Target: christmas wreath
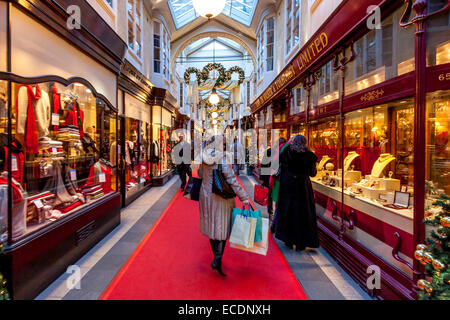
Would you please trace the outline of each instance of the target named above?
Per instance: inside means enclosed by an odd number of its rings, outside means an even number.
[[[202,72],[198,69],[194,67],[190,67],[185,71],[184,76],[184,80],[186,84],[189,84],[190,82],[190,75],[191,73],[195,73],[196,75],[197,83],[200,85],[202,81]]]
[[[223,84],[229,80],[228,75],[225,69],[222,64],[216,63],[209,63],[203,68],[202,73],[203,82],[209,79],[210,72],[214,70],[217,70],[219,74],[218,78],[216,80],[214,87],[219,87],[223,86]]]
[[[231,76],[234,72],[238,72],[239,76],[238,84],[242,84],[245,79],[245,74],[241,67],[236,66],[232,67],[226,71],[228,80],[232,79],[231,78]]]

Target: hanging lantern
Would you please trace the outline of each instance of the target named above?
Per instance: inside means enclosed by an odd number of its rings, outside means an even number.
[[[212,93],[209,97],[209,102],[213,105],[215,105],[219,103],[220,99],[217,93],[215,87],[213,90],[212,88]]]
[[[220,14],[223,10],[225,6],[226,1],[224,0],[193,0],[192,2],[195,10],[199,15],[208,18],[208,20]]]

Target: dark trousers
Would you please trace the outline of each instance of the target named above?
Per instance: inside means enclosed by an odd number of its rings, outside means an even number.
[[[184,189],[186,184],[186,175],[190,178],[192,175],[192,171],[190,166],[186,164],[182,164],[177,166],[177,170],[180,177],[181,183],[181,189],[185,190]]]

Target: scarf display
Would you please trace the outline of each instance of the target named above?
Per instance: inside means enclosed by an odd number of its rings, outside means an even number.
[[[36,94],[34,93],[31,85],[23,85],[27,88],[28,102],[27,112],[26,129],[26,136],[27,138],[25,144],[25,151],[28,153],[39,153],[38,143],[38,139],[36,121],[35,113],[33,103],[41,99],[41,90],[39,86],[40,85],[36,85]],[[16,114],[18,114],[18,95],[16,101]],[[20,86],[19,88],[19,89],[24,86]]]

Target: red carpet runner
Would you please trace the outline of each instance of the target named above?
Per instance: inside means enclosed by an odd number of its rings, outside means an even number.
[[[185,199],[179,191],[159,219],[148,233],[112,282],[99,299],[106,300],[231,300],[289,300],[308,299],[278,247],[271,236],[267,257],[230,248],[228,242],[223,259],[223,270],[228,276],[224,278],[212,271],[210,265],[213,257],[208,238],[202,235],[199,231],[198,202]]]

